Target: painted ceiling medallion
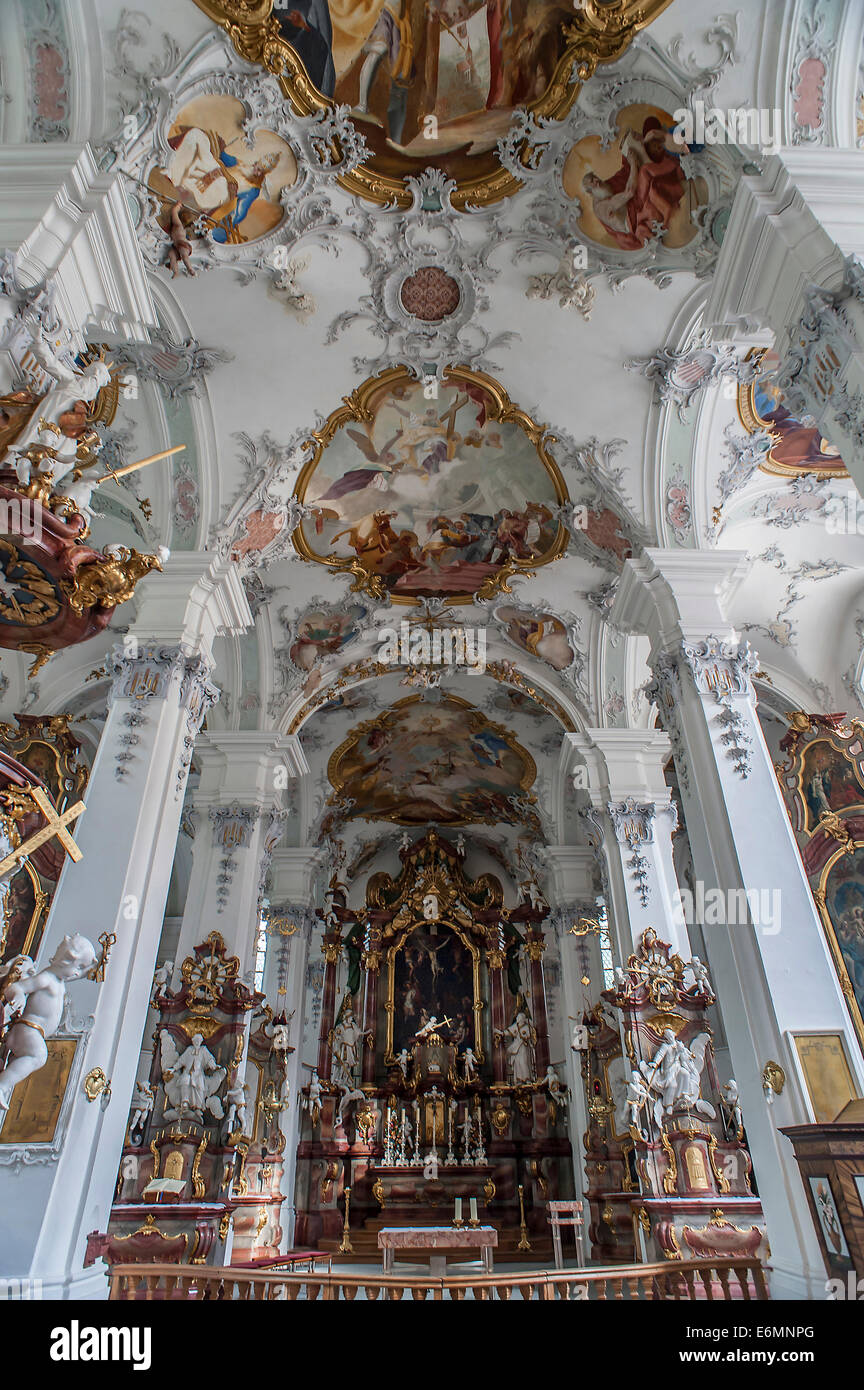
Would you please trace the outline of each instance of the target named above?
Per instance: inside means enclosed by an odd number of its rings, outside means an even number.
[[[356,728],[331,756],[327,771],[338,800],[348,807],[347,818],[392,821],[406,826],[431,822],[458,826],[474,822],[516,824],[529,820],[536,830],[536,814],[531,808],[529,790],[536,775],[536,765],[528,752],[502,727],[493,723],[467,702],[453,695],[430,701],[416,695],[402,700],[384,713]]]
[[[522,181],[500,165],[496,146],[508,131],[515,109],[526,108],[537,118],[556,121],[567,115],[584,80],[602,63],[617,60],[639,31],[664,10],[671,0],[581,0],[577,7],[559,0],[327,0],[303,0],[274,7],[273,0],[195,0],[199,7],[228,33],[240,56],[271,71],[301,116],[346,105],[370,152],[364,164],[342,177],[346,188],[379,203],[412,201],[404,180],[432,164],[457,182],[453,207],[488,204],[517,192]],[[531,161],[528,141],[522,145],[525,162]]]
[[[771,441],[759,466],[765,471],[789,477],[814,474],[824,477],[849,476],[845,464],[837,448],[825,440],[812,417],[796,418],[784,403],[783,394],[776,384],[776,374],[781,364],[775,352],[759,350],[759,375],[751,382],[738,385],[737,404],[739,419],[750,434],[770,433]]]
[[[565,485],[549,449],[555,438],[511,402],[505,390],[493,378],[461,366],[445,369],[443,382],[422,383],[405,367],[392,368],[362,384],[308,441],[313,452],[298,478],[296,497],[310,510],[294,533],[294,544],[304,558],[355,574],[355,589],[410,604],[422,597],[442,597],[457,603],[509,591],[509,577],[555,560],[566,547],[567,535],[557,518],[558,507],[568,500]]]
[[[426,322],[438,322],[452,315],[460,304],[460,287],[455,279],[437,266],[424,266],[403,281],[400,292],[400,300],[405,311]]]

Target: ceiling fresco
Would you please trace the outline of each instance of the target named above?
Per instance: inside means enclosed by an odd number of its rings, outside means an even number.
[[[667,250],[683,247],[697,236],[698,230],[692,214],[708,200],[705,179],[685,177],[681,165],[682,156],[691,154],[691,148],[674,134],[675,120],[671,114],[646,103],[623,107],[616,117],[616,139],[610,145],[598,135],[587,136],[575,144],[567,156],[562,176],[565,194],[579,200],[583,211],[578,224],[588,238],[605,246],[626,251],[640,250],[659,234]]]
[[[536,774],[535,761],[510,733],[457,696],[444,696],[433,700],[412,695],[352,731],[330,758],[327,773],[348,819],[387,820],[408,826],[430,822],[458,826],[474,822],[496,824],[537,823],[535,814],[524,804]]]
[[[770,351],[759,353],[759,373],[753,381],[739,385],[737,396],[738,413],[743,425],[752,434],[769,433],[772,441],[767,443],[760,466],[766,471],[789,477],[812,474],[828,477],[848,475],[838,449],[826,440],[811,417],[797,418],[785,406],[783,394],[773,378],[781,364],[775,352]]]
[[[562,553],[567,538],[556,513],[568,496],[560,473],[548,449],[553,437],[511,403],[504,389],[490,377],[462,368],[451,368],[441,384],[424,385],[405,369],[393,369],[363,384],[314,436],[314,452],[298,479],[297,498],[310,512],[295,532],[295,544],[303,557],[355,574],[355,587],[405,603],[427,595],[465,601],[507,588],[508,576],[548,563]]]
[[[602,63],[618,59],[639,32],[667,7],[669,0],[581,0],[577,7],[552,0],[335,0],[297,0],[297,4],[274,4],[272,0],[195,0],[209,17],[225,28],[242,57],[261,64],[278,77],[283,91],[301,115],[346,107],[366,143],[364,164],[345,177],[346,187],[378,202],[409,201],[404,180],[431,165],[457,182],[454,206],[490,203],[515,193],[521,181],[500,165],[496,147],[509,130],[517,108],[525,108],[536,119],[558,122],[568,114],[584,80]]]
[[[272,131],[256,130],[250,141],[243,127],[246,114],[242,103],[229,95],[207,94],[193,99],[181,108],[166,135],[172,157],[150,173],[149,185],[159,202],[158,223],[170,235],[174,213],[186,228],[205,225],[216,244],[238,245],[257,240],[275,230],[284,216],[279,196],[296,182],[298,174],[297,160],[289,145]]]

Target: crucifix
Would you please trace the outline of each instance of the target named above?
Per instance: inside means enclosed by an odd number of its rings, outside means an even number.
[[[0,862],[0,874],[14,867],[20,860],[34,852],[54,836],[58,838],[74,862],[78,862],[82,857],[82,853],[66,827],[68,823],[75,820],[85,809],[85,803],[81,800],[59,814],[41,787],[31,786],[26,789],[27,795],[33,800],[45,819],[46,824],[15,849]]]

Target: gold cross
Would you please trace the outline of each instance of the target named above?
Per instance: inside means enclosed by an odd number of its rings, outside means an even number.
[[[82,857],[82,853],[66,827],[69,822],[75,820],[86,808],[82,800],[59,814],[41,788],[36,785],[26,789],[28,794],[36,804],[48,823],[15,849],[0,862],[0,874],[13,867],[22,859],[31,854],[56,835],[74,862],[78,862]]]

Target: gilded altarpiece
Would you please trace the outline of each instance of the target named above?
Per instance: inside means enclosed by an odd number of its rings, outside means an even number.
[[[234,1224],[235,1259],[248,1255],[265,1223],[258,1224],[263,1206],[273,1254],[282,1231],[279,1224],[282,1139],[278,1123],[278,1106],[258,1105],[269,1096],[267,1025],[272,1019],[260,1010],[264,997],[248,989],[239,978],[239,958],[228,955],[224,939],[215,930],[182,962],[178,989],[157,984],[151,1003],[157,1019],[150,1077],[134,1098],[107,1232],[90,1233],[85,1265],[101,1257],[107,1262],[146,1260],[223,1263],[230,1229]],[[243,1057],[250,1017],[263,1019],[251,1030],[247,1052],[264,1084],[253,1099],[243,1089]]]
[[[340,1244],[343,1255],[378,1259],[377,1234],[383,1225],[448,1224],[461,1197],[467,1221],[472,1197],[480,1220],[498,1228],[498,1258],[517,1257],[526,1250],[552,1250],[544,1203],[550,1198],[570,1196],[572,1161],[564,1114],[565,1098],[551,1088],[542,958],[545,905],[505,907],[501,883],[492,873],[469,878],[458,843],[433,830],[400,848],[401,873],[375,873],[368,879],[363,908],[348,908],[344,886],[334,880],[323,909],[325,974],[318,1070],[304,1092],[304,1118],[297,1160],[295,1242],[335,1249]],[[350,1195],[350,1250],[345,1250],[346,1190]]]

